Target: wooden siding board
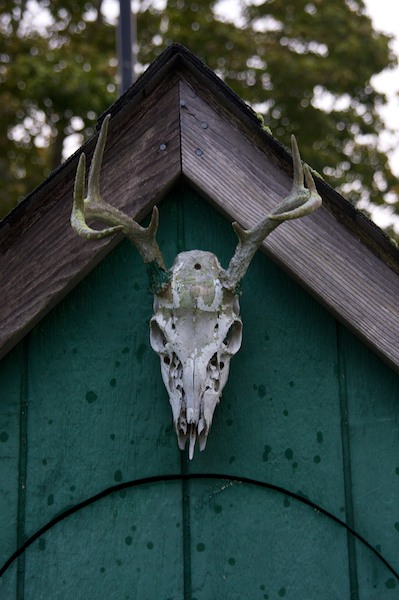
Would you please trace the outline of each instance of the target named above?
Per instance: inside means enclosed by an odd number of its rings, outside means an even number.
[[[291,503],[284,497],[258,489],[249,489],[244,485],[227,483],[200,485],[195,482],[191,487],[191,499],[193,507],[191,526],[193,579],[192,584],[192,595],[199,600],[208,600],[227,597],[236,600],[244,598],[303,598],[309,600],[324,598],[343,600],[350,598],[347,573],[346,538],[344,530],[338,527],[320,525],[320,515],[303,505]]]
[[[348,327],[397,369],[399,362],[399,347],[396,343],[399,333],[397,302],[399,295],[399,280],[395,273],[328,211],[328,200],[320,210],[304,219],[283,225],[264,241],[263,249],[270,256]],[[247,228],[253,226],[288,193],[292,182],[291,175],[282,170],[281,159],[271,156],[271,148],[257,146],[247,137],[237,121],[217,111],[206,98],[197,94],[193,82],[181,81],[181,97],[184,102],[181,113],[182,143],[182,166],[185,177],[225,214]]]
[[[16,598],[16,590],[17,584],[16,584],[18,573],[17,574],[18,568],[17,561],[11,565],[7,571],[0,579],[0,597],[3,598],[13,600]]]
[[[27,532],[31,534],[71,503],[79,502],[116,483],[162,472],[169,473],[178,470],[180,463],[168,402],[163,399],[163,384],[161,378],[148,378],[148,372],[159,372],[159,360],[149,345],[149,323],[152,301],[147,291],[146,269],[136,251],[126,242],[118,248],[32,332],[30,349],[29,410],[29,450],[28,465]]]
[[[240,475],[280,486],[294,493],[302,494],[340,518],[345,520],[345,495],[344,486],[335,320],[313,299],[275,265],[259,253],[255,256],[244,282],[240,303],[243,322],[243,342],[241,350],[232,360],[230,374],[220,405],[216,409],[213,425],[205,452],[197,454],[193,463],[188,463],[189,472]],[[226,596],[236,598],[260,596],[262,590],[276,598],[280,590],[299,598],[321,598],[334,589],[334,598],[348,598],[350,594],[346,531],[323,516],[280,493],[222,481],[218,482],[190,482],[191,519],[190,524],[193,581],[192,593],[197,599]],[[223,265],[227,264],[235,245],[234,234],[226,220],[197,195],[187,194],[185,201],[184,238],[187,250],[198,247],[216,252]],[[315,580],[313,568],[304,568],[304,564],[316,566],[323,576]]]
[[[17,545],[18,533],[18,505],[20,445],[20,407],[21,385],[23,374],[23,355],[22,348],[18,347],[0,363],[0,565],[4,563],[14,551]],[[15,564],[9,571],[5,577],[0,579],[0,598],[12,598],[15,593],[17,564]]]
[[[92,244],[78,238],[71,228],[69,221],[78,155],[76,155],[55,174],[48,184],[27,200],[27,209],[22,218],[2,236],[0,246],[0,287],[2,291],[0,346],[3,355],[93,268],[121,238],[115,238]],[[133,115],[126,116],[122,122],[123,112],[115,118],[115,122],[111,121],[109,137],[104,157],[103,170],[108,176],[102,178],[102,191],[104,199],[133,216],[142,217],[176,180],[180,174],[180,153],[178,95],[176,82],[173,77],[161,85],[160,92],[145,99]],[[94,140],[84,146],[89,159],[94,149]],[[160,150],[160,143],[166,143],[166,150]]]
[[[171,599],[179,600],[183,599],[183,574],[181,492],[180,483],[167,483],[126,490],[109,496],[75,514],[50,530],[28,550],[26,562],[26,591],[25,600],[36,600],[40,598],[58,598],[62,600],[76,599],[137,600]]]
[[[399,378],[370,351],[366,348],[344,328],[340,328],[340,350],[343,356],[346,395],[347,399],[353,498],[355,527],[374,547],[378,549],[395,570],[399,572],[398,548],[399,544],[399,411],[398,407],[399,389]],[[359,597],[371,600],[383,600],[392,598],[398,593],[399,583],[384,565],[375,560],[369,551],[362,545],[357,542],[357,553]]]
[[[26,519],[26,532],[29,536],[66,508],[120,482],[144,476],[179,472],[180,456],[171,422],[171,414],[160,374],[159,360],[149,346],[149,320],[152,308],[145,267],[136,250],[125,241],[112,253],[60,304],[35,328],[30,337],[29,392],[29,444]],[[71,574],[82,569],[81,547],[87,557],[88,587],[92,576],[104,577],[108,587],[125,576],[124,589],[136,586],[142,598],[159,597],[154,591],[162,578],[171,580],[170,585],[178,591],[183,584],[181,551],[183,546],[180,485],[176,484],[167,500],[157,504],[160,489],[150,491],[148,498],[139,502],[134,518],[142,523],[142,536],[137,538],[128,529],[134,525],[125,509],[117,525],[112,499],[104,499],[100,522],[89,520],[84,528],[84,509],[81,516],[72,517],[48,532],[27,551],[25,582],[27,598],[36,598],[40,589],[53,590],[62,587],[61,597],[68,597],[68,590],[74,589],[79,579],[71,581]],[[161,208],[160,240],[169,238],[168,246],[176,242],[170,233],[176,219],[168,217]],[[166,541],[159,539],[157,548],[144,558],[141,546],[160,534]],[[158,562],[157,577],[146,572],[142,575],[135,569]],[[173,548],[179,548],[169,560],[162,560],[169,539]],[[175,248],[166,249],[167,256],[177,253]],[[152,539],[148,538],[144,524],[148,524]],[[170,576],[171,563],[179,563]],[[130,535],[133,544],[123,542]],[[131,505],[136,501],[131,491]],[[147,586],[148,596],[141,592]],[[152,370],[157,376],[147,377]],[[104,565],[107,572],[99,572]]]

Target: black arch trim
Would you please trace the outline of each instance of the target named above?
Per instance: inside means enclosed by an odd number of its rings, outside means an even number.
[[[105,497],[119,491],[144,485],[171,481],[172,482],[177,482],[197,480],[221,480],[250,485],[254,485],[262,488],[271,490],[289,497],[310,507],[345,529],[365,546],[379,559],[399,582],[399,574],[383,556],[361,535],[343,521],[325,509],[306,498],[284,488],[270,483],[257,480],[251,478],[229,475],[212,473],[208,474],[179,474],[161,475],[146,477],[114,485],[67,509],[52,519],[28,538],[22,546],[13,553],[0,569],[0,578],[7,570],[17,558],[23,554],[35,541],[54,526],[87,506],[91,505]]]

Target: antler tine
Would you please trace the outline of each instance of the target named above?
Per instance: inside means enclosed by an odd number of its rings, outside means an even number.
[[[235,290],[236,286],[244,276],[255,253],[262,242],[278,225],[284,221],[306,216],[318,208],[322,202],[321,198],[317,191],[313,178],[307,165],[302,166],[302,164],[296,139],[293,135],[291,139],[293,163],[293,184],[289,195],[268,215],[256,226],[250,230],[245,230],[236,222],[232,225],[238,237],[239,241],[234,255],[231,260],[228,268],[223,275],[223,285],[228,289]],[[303,185],[305,177],[307,188]]]
[[[269,217],[270,219],[280,221],[295,219],[309,214],[318,208],[322,202],[321,198],[317,191],[313,178],[307,165],[302,163],[296,139],[292,134],[291,139],[293,163],[293,185],[290,193],[274,211]],[[307,190],[304,185],[304,176],[308,187]]]
[[[107,115],[103,122],[90,167],[88,179],[88,191],[85,199],[85,184],[86,158],[84,152],[80,157],[75,180],[73,207],[71,217],[71,225],[78,235],[87,239],[98,240],[120,231],[136,246],[145,263],[153,263],[162,270],[166,272],[166,268],[158,245],[155,238],[158,227],[159,215],[158,210],[154,206],[150,223],[147,228],[142,227],[133,219],[118,209],[105,202],[100,194],[100,174],[103,156],[107,135],[110,115]],[[110,226],[101,230],[92,229],[87,223],[87,219],[96,219]]]

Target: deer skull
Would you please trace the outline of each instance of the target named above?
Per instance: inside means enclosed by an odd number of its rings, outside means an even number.
[[[189,455],[192,459],[196,439],[202,451],[205,447],[215,408],[219,401],[228,376],[230,359],[241,347],[242,325],[239,315],[239,303],[236,295],[223,287],[220,278],[222,269],[216,256],[210,252],[196,251],[179,253],[171,269],[172,277],[166,292],[155,296],[153,316],[150,323],[150,339],[152,348],[160,356],[162,377],[169,396],[179,446],[182,450],[189,438]]]
[[[242,333],[237,287],[246,272],[252,258],[262,241],[283,221],[304,216],[318,208],[322,202],[308,168],[302,165],[295,138],[292,139],[294,178],[292,190],[276,209],[251,230],[245,230],[236,223],[232,224],[240,241],[226,271],[222,268],[216,256],[209,252],[195,250],[178,254],[171,268],[166,268],[155,237],[158,225],[158,210],[154,207],[150,225],[145,229],[127,215],[105,202],[100,195],[100,170],[110,116],[108,114],[102,125],[89,174],[87,198],[84,197],[85,175],[85,155],[81,154],[75,182],[74,203],[71,219],[72,226],[79,235],[88,239],[99,239],[120,231],[132,241],[149,267],[150,283],[154,293],[154,315],[150,322],[150,343],[155,352],[160,356],[162,377],[169,396],[179,446],[182,450],[189,439],[189,458],[193,457],[197,440],[201,451],[205,448],[215,409],[227,380],[231,358],[240,349]],[[110,226],[100,231],[90,229],[85,219],[99,219]],[[308,185],[305,189],[304,176]]]

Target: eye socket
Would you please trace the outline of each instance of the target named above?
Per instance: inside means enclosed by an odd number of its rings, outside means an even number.
[[[166,345],[166,339],[164,335],[155,318],[150,320],[150,343],[153,350],[158,354],[164,350]]]
[[[235,354],[239,349],[241,345],[242,335],[242,324],[240,320],[236,320],[230,327],[226,336],[223,343],[226,349],[231,354]]]
[[[199,263],[195,263],[194,267],[196,270],[200,270],[202,267],[203,266]]]

